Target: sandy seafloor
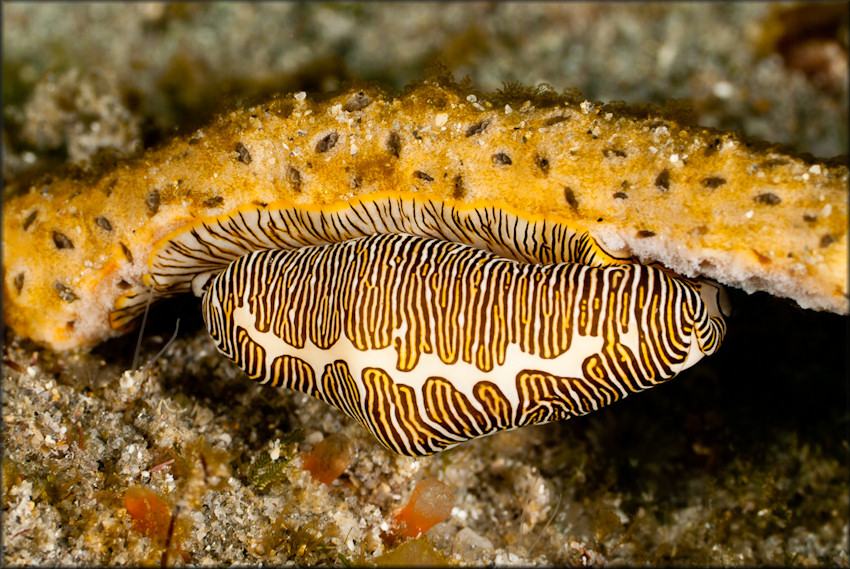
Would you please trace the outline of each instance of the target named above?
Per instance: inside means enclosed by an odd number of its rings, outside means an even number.
[[[3,373],[3,565],[159,565],[162,547],[134,530],[122,499],[127,488],[140,483],[170,500],[177,515],[182,554],[171,552],[167,562],[206,565],[348,564],[375,561],[387,550],[380,537],[393,511],[405,503],[418,479],[435,475],[453,487],[456,508],[408,551],[429,563],[552,565],[848,565],[848,439],[847,324],[841,316],[802,310],[789,301],[731,290],[736,309],[722,350],[672,381],[586,417],[487,437],[433,457],[414,459],[391,455],[343,414],[303,395],[255,385],[217,354],[202,325],[196,299],[186,298],[155,307],[142,340],[141,363],[151,361],[182,318],[177,341],[143,371],[131,373],[136,335],[107,342],[88,354],[58,355],[5,332]],[[847,153],[846,16],[826,18],[826,35],[785,60],[772,39],[788,30],[771,22],[772,4],[518,4],[484,3],[277,4],[28,4],[3,3],[4,181],[88,156],[106,144],[127,152],[162,141],[174,129],[200,125],[211,112],[273,91],[333,91],[349,78],[377,80],[399,89],[437,58],[484,91],[510,81],[578,88],[591,100],[663,103],[669,97],[690,100],[699,123],[753,135],[822,157]],[[314,482],[300,468],[301,454],[335,431],[347,434],[356,447],[354,463],[330,488]],[[249,468],[264,452],[285,456],[295,451],[294,458],[264,490],[252,484]],[[305,436],[295,449],[277,444],[297,428]]]

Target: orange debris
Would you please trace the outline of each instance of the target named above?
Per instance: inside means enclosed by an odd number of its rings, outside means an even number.
[[[399,536],[407,538],[415,538],[449,517],[454,505],[453,491],[449,485],[430,476],[418,482],[406,506],[395,514],[394,521]]]
[[[169,527],[171,520],[171,508],[166,500],[147,488],[137,485],[127,489],[124,494],[125,507],[130,515],[135,529],[140,533],[148,537],[163,540],[167,537]]]
[[[344,472],[353,460],[353,445],[348,437],[340,433],[331,435],[319,442],[305,459],[302,468],[310,473],[313,478],[325,484],[329,485]]]

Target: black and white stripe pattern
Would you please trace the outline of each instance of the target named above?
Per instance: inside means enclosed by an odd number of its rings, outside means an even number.
[[[467,244],[507,258],[533,263],[546,264],[572,262],[593,266],[609,266],[631,262],[605,251],[588,233],[568,225],[541,218],[530,220],[499,205],[470,206],[398,193],[393,195],[376,195],[352,201],[342,208],[331,209],[315,206],[246,206],[223,216],[204,220],[167,237],[154,248],[145,282],[160,300],[193,290],[199,297],[210,279],[239,257],[260,250],[290,250],[311,245],[324,245],[375,234],[408,234]],[[119,298],[109,317],[114,329],[124,328],[142,313],[149,293],[134,291]]]
[[[566,224],[540,218],[530,220],[498,205],[471,206],[424,198],[409,194],[375,195],[350,202],[344,207],[330,210],[316,206],[247,206],[222,216],[201,221],[165,238],[151,253],[150,272],[144,280],[159,300],[193,290],[199,297],[210,279],[239,257],[260,250],[290,250],[312,245],[324,245],[375,234],[408,234],[467,244],[507,258],[533,263],[546,264],[572,262],[593,266],[609,266],[631,262],[606,252],[588,233]],[[110,316],[112,328],[123,328],[142,313],[148,298],[148,293],[135,291],[119,298]]]
[[[663,382],[718,348],[726,329],[715,298],[721,291],[716,284],[677,278],[658,268],[607,260],[604,252],[575,256],[584,246],[551,247],[551,232],[544,224],[530,233],[539,237],[536,245],[511,245],[512,258],[448,239],[450,229],[432,229],[440,238],[407,235],[398,231],[409,226],[399,221],[390,233],[345,239],[335,244],[298,247],[288,241],[288,250],[264,250],[242,255],[212,280],[203,297],[205,321],[220,351],[258,381],[293,388],[325,400],[359,421],[390,449],[409,456],[429,454],[495,431],[581,415]],[[530,263],[545,250],[559,262],[552,264]],[[493,238],[490,245],[508,248],[500,239]],[[568,243],[583,243],[577,232]],[[452,214],[460,227],[467,218]],[[475,209],[463,215],[483,215]],[[335,238],[347,234],[336,228]]]
[[[604,266],[626,262],[607,253],[587,234],[565,225],[542,219],[531,221],[497,206],[461,207],[448,202],[405,196],[389,197],[373,196],[348,203],[347,207],[331,211],[312,206],[250,207],[198,224],[168,239],[153,252],[151,266],[151,284],[163,292],[174,285],[186,287],[186,277],[209,271],[220,271],[236,258],[257,250],[289,250],[311,245],[323,245],[375,234],[408,234],[467,244],[511,259],[540,264],[575,262],[592,266]]]

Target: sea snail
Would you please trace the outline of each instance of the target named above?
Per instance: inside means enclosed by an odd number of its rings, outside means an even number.
[[[325,401],[357,420],[390,450],[410,456],[429,455],[476,437],[508,429],[582,415],[660,383],[716,351],[724,336],[726,303],[723,288],[713,282],[680,278],[663,269],[639,264],[607,254],[586,232],[544,219],[530,220],[495,206],[470,207],[408,196],[377,196],[334,211],[292,206],[248,207],[176,232],[154,248],[148,284],[166,295],[191,289],[202,298],[204,319],[218,349],[256,381],[296,389]],[[137,313],[143,299],[128,295],[117,318],[128,318]]]
[[[471,100],[459,85],[425,81],[396,96],[370,87],[317,101],[298,93],[223,114],[202,129],[90,175],[52,176],[13,191],[3,213],[3,310],[5,323],[20,335],[57,350],[84,349],[125,332],[155,294],[157,298],[193,291],[204,298],[215,341],[256,379],[304,389],[330,401],[365,424],[387,447],[409,454],[426,454],[487,432],[583,413],[670,377],[718,347],[724,333],[724,289],[707,281],[686,279],[659,268],[636,265],[632,256],[687,274],[718,278],[728,285],[789,296],[805,306],[846,312],[846,167],[807,163],[796,157],[745,145],[736,136],[563,96],[504,101]],[[294,300],[246,298],[248,323],[288,322],[268,329],[279,336],[250,340],[250,330],[223,296],[217,318],[215,296],[222,287],[259,286],[258,274],[239,272],[257,254],[302,268],[287,275],[266,273],[264,287],[287,287]],[[321,279],[348,276],[347,264],[324,270],[299,258],[346,259],[354,247],[367,277],[384,273],[387,279],[330,296]],[[410,290],[410,306],[387,295]],[[451,266],[469,282],[440,275]],[[406,252],[382,260],[390,249]]]

